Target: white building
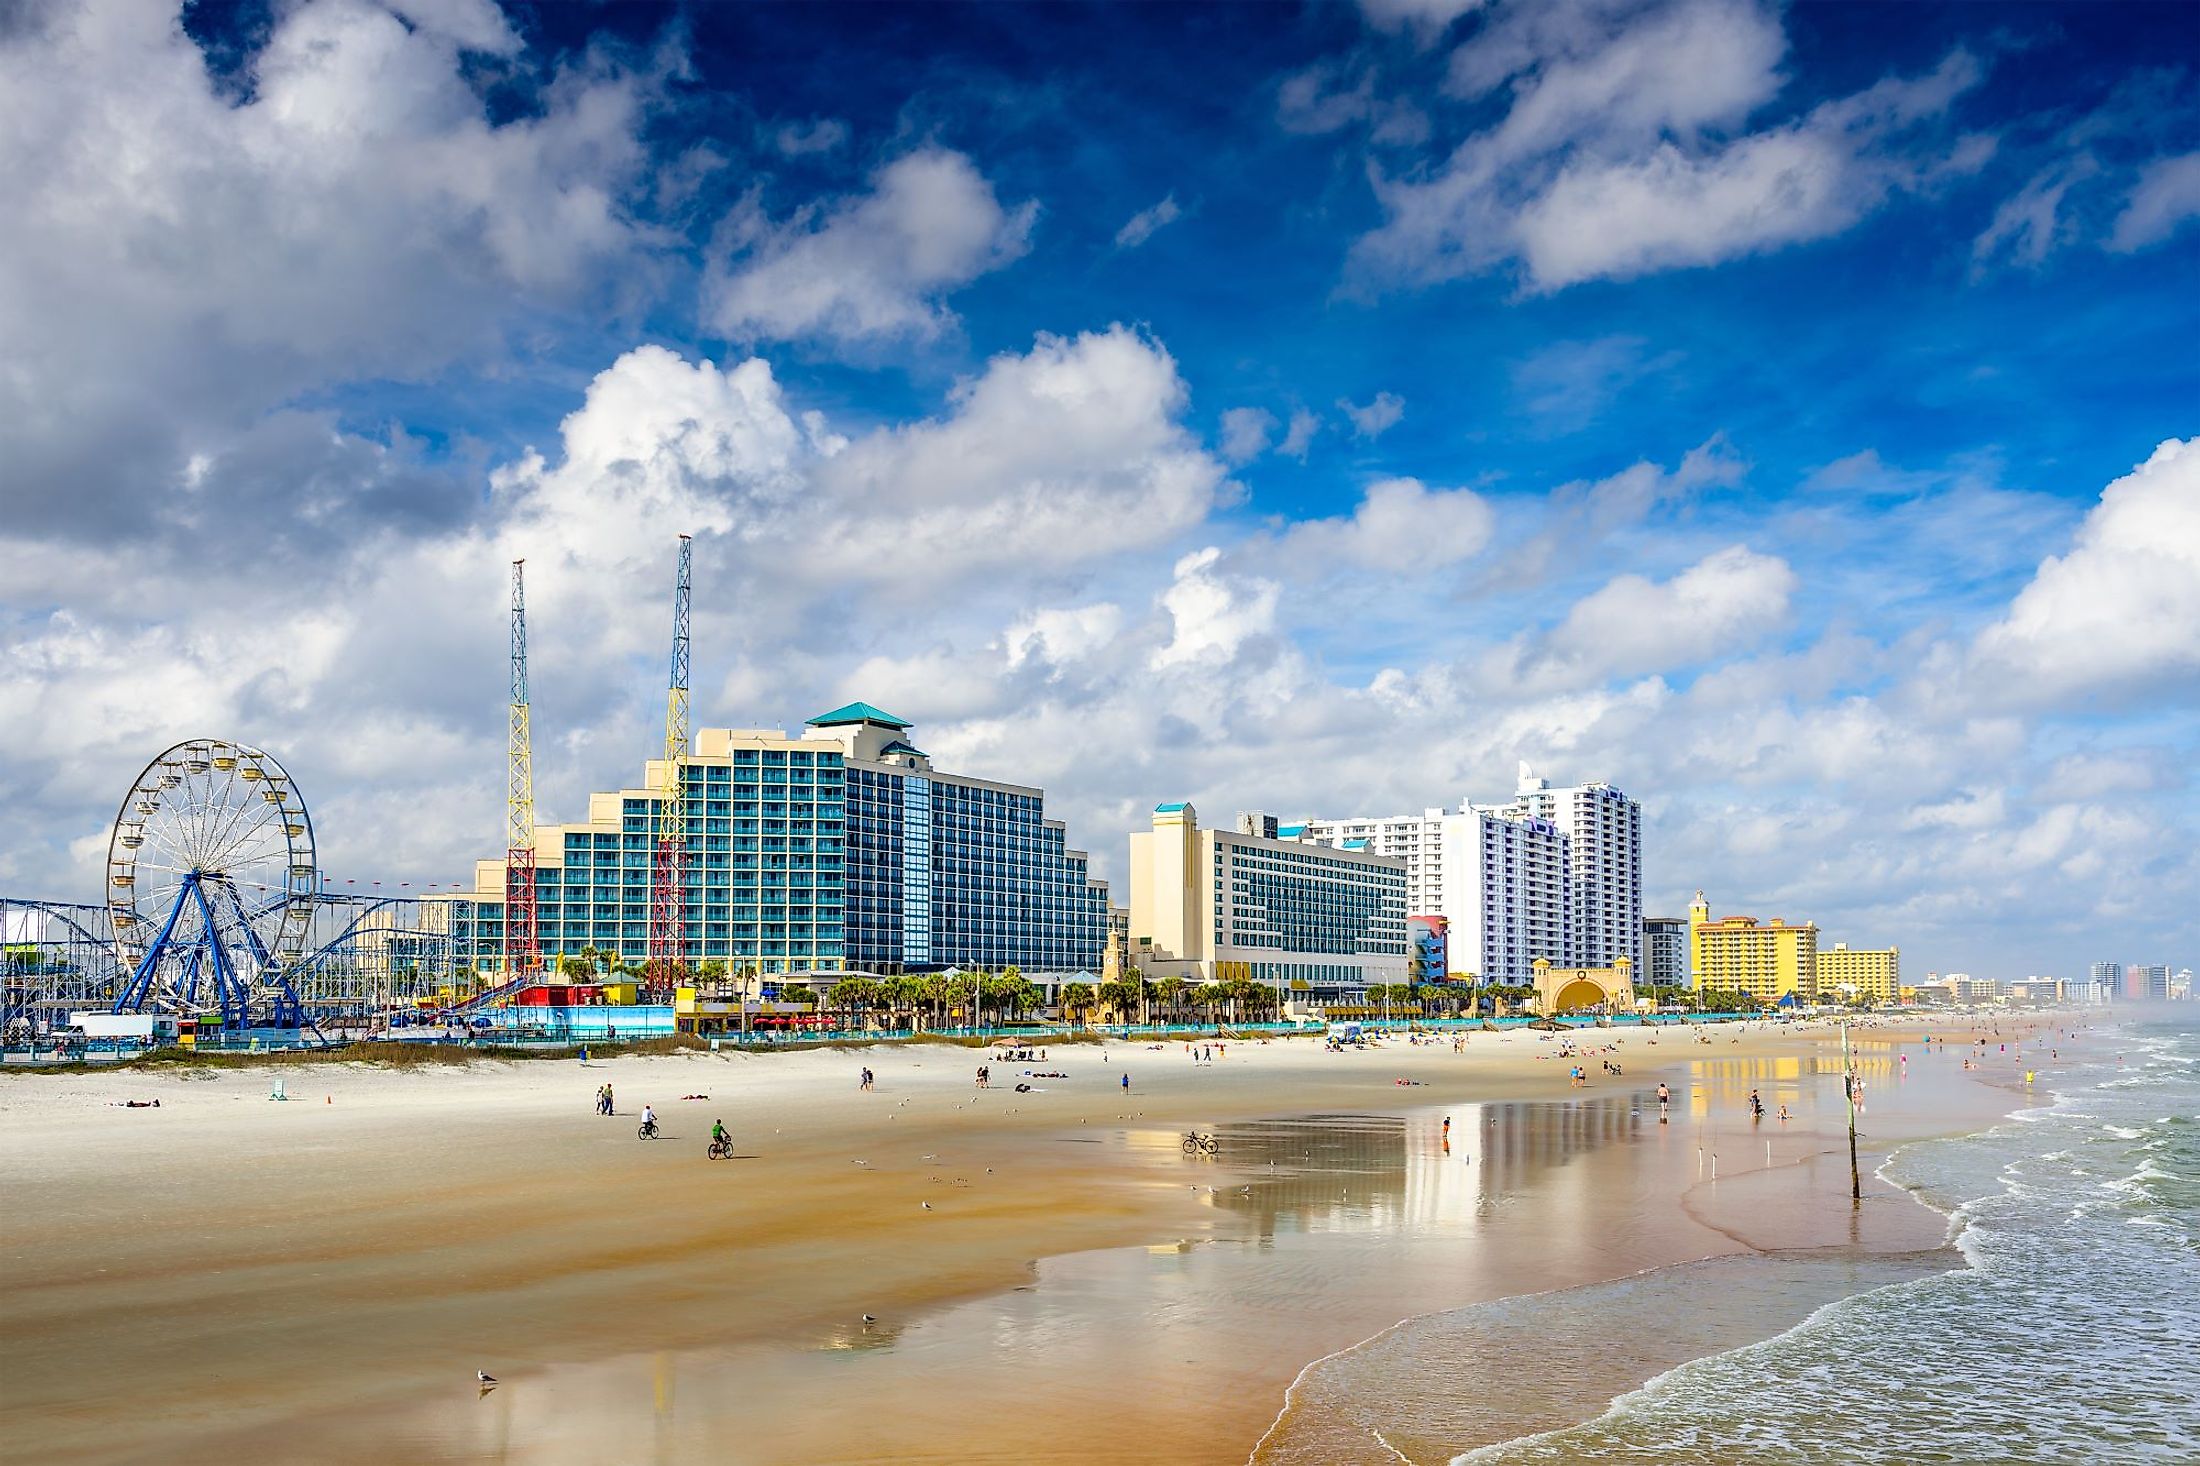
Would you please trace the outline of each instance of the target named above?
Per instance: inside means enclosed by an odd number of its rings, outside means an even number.
[[[1407,879],[1406,898],[1408,914],[1446,914],[1445,868],[1442,857],[1446,812],[1439,808],[1412,815],[1344,820],[1310,820],[1298,825],[1281,825],[1277,832],[1281,837],[1339,848],[1358,849],[1404,861]]]
[[[1514,803],[1506,808],[1521,817],[1549,821],[1569,841],[1570,895],[1573,946],[1568,966],[1609,966],[1625,956],[1639,972],[1644,966],[1641,883],[1641,813],[1640,804],[1603,781],[1554,789],[1522,762]]]
[[[1443,821],[1444,867],[1448,900],[1441,912],[1450,922],[1451,960],[1456,971],[1471,972],[1486,981],[1518,984],[1534,982],[1534,964],[1540,957],[1562,967],[1582,966],[1571,956],[1576,950],[1571,904],[1567,842],[1557,828],[1546,820],[1517,818],[1493,809],[1472,807]]]
[[[1495,982],[1530,983],[1538,957],[1560,967],[1609,966],[1621,955],[1642,970],[1640,805],[1603,782],[1554,790],[1523,763],[1514,801],[1501,807],[1463,803],[1459,810],[1428,809],[1417,815],[1317,819],[1279,829],[1284,838],[1386,855],[1406,864],[1408,914],[1442,915],[1449,922],[1450,970]]]

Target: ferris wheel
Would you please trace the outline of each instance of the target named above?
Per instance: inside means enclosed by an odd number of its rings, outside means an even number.
[[[303,954],[311,928],[317,881],[313,833],[307,806],[283,767],[264,751],[219,739],[194,739],[171,747],[148,764],[120,805],[110,840],[106,888],[122,985],[115,1010],[193,1014],[218,1007],[226,1021],[243,1027],[257,1021],[295,1025],[301,1012],[287,973]]]

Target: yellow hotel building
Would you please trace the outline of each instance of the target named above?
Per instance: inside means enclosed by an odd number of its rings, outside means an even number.
[[[1845,943],[1837,943],[1830,949],[1817,954],[1817,989],[1828,1000],[1849,1000],[1874,1004],[1896,1002],[1900,992],[1899,949],[1852,949]]]
[[[1741,992],[1769,1005],[1793,993],[1798,1002],[1813,1002],[1817,998],[1819,978],[1816,924],[1791,925],[1777,918],[1765,923],[1754,917],[1732,916],[1713,921],[1705,895],[1700,890],[1690,908],[1692,970],[1694,987]]]

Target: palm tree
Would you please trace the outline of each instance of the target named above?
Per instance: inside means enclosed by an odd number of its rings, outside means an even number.
[[[1154,986],[1157,995],[1163,1003],[1165,1015],[1172,1019],[1181,1017],[1183,999],[1190,985],[1183,977],[1173,976],[1159,980]]]
[[[859,977],[845,977],[836,982],[829,992],[829,1000],[834,1008],[864,1014],[878,1000],[880,984],[871,979]]]
[[[888,1009],[890,1026],[914,1029],[916,1008],[922,1000],[922,980],[905,974],[886,979],[882,984],[882,997]]]
[[[1089,1011],[1094,1004],[1096,996],[1093,986],[1082,981],[1067,983],[1061,990],[1060,1004],[1066,1019],[1074,1024],[1082,1022],[1080,1015]]]

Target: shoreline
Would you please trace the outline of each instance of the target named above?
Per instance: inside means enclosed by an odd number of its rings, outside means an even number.
[[[1939,1236],[1909,1248],[1889,1242],[1827,1246],[1812,1229],[1751,1239],[1712,1227],[1740,1245],[1738,1250],[1656,1262],[1633,1273],[1606,1280],[1574,1281],[1468,1305],[1408,1315],[1352,1345],[1308,1362],[1291,1381],[1273,1420],[1250,1452],[1253,1466],[1318,1461],[1328,1466],[1364,1461],[1370,1466],[1435,1466],[1593,1419],[1670,1372],[1709,1356],[1776,1340],[1806,1326],[1825,1309],[1861,1294],[1926,1278],[1975,1270],[1976,1265],[1959,1244],[1967,1224],[1960,1207],[1944,1208],[1888,1174],[1904,1151],[1919,1144],[1967,1140],[1996,1130],[2024,1111],[2055,1104],[2061,1095],[2040,1085],[1997,1079],[1976,1070],[1959,1074],[1984,1102],[1953,1125],[1910,1125],[1893,1138],[1878,1138],[1861,1147],[1866,1203],[1907,1200],[1938,1224]],[[1434,1326],[1502,1304],[1512,1314],[1527,1306],[1541,1322],[1569,1307],[1593,1308],[1613,1288],[1648,1287],[1722,1265],[1741,1267],[1818,1259],[1881,1262],[1880,1273],[1825,1289],[1786,1316],[1767,1316],[1697,1349],[1638,1357],[1633,1368],[1599,1376],[1592,1389],[1575,1380],[1573,1396],[1554,1414],[1509,1419],[1494,1410],[1468,1428],[1453,1420],[1453,1433],[1416,1455],[1411,1422],[1387,1421],[1389,1431],[1361,1422],[1373,1444],[1362,1452],[1338,1431],[1299,1440],[1282,1439],[1296,1409],[1350,1411],[1357,1403],[1347,1390],[1331,1389],[1310,1407],[1299,1397],[1324,1370],[1383,1347],[1397,1335]],[[1927,1025],[1897,1035],[1896,1044],[1918,1040]],[[1732,1287],[1737,1279],[1722,1276],[1720,1287]],[[1697,1187],[1680,1195],[1685,1208]]]
[[[523,1076],[449,1072],[360,1073],[357,1064],[287,1072],[302,1101],[330,1087],[308,1125],[343,1118],[355,1145],[375,1139],[417,1144],[423,1115],[447,1122],[452,1160],[473,1155],[473,1129],[541,1125],[584,1150],[527,1146],[521,1155],[490,1159],[470,1177],[471,1204],[455,1217],[441,1188],[408,1200],[386,1194],[405,1171],[352,1167],[287,1179],[378,1208],[385,1221],[427,1209],[443,1220],[492,1232],[517,1209],[557,1199],[558,1176],[519,1185],[511,1173],[546,1155],[581,1179],[628,1187],[626,1215],[655,1198],[674,1207],[723,1200],[695,1189],[710,1173],[698,1158],[667,1175],[650,1147],[616,1147],[600,1126],[564,1118],[576,1085],[613,1079],[625,1109],[643,1089],[741,1088],[739,1099],[724,1100],[740,1149],[769,1164],[774,1185],[817,1192],[777,1229],[756,1226],[785,1205],[749,1206],[719,1227],[656,1220],[599,1249],[544,1248],[523,1222],[505,1276],[487,1262],[451,1270],[448,1246],[420,1245],[398,1221],[398,1265],[375,1267],[333,1239],[320,1249],[318,1276],[336,1283],[334,1295],[303,1311],[397,1345],[391,1356],[312,1361],[369,1390],[359,1408],[364,1414],[443,1389],[453,1347],[521,1363],[495,1371],[517,1381],[576,1357],[606,1361],[653,1349],[807,1349],[860,1306],[851,1297],[882,1299],[865,1310],[917,1322],[1017,1289],[1090,1253],[1228,1233],[1202,1195],[1180,1192],[1181,1158],[1109,1145],[1062,1144],[1095,1138],[1094,1127],[1131,1134],[1147,1147],[1157,1126],[1336,1108],[1423,1110],[1434,1104],[1505,1104],[1584,1097],[1564,1085],[1563,1066],[1544,1059],[1554,1042],[1524,1035],[1476,1035],[1464,1053],[1395,1044],[1366,1054],[1322,1055],[1308,1042],[1232,1043],[1222,1064],[1194,1065],[1182,1052],[1111,1043],[1096,1067],[1092,1048],[1067,1049],[1057,1065],[1077,1074],[1044,1094],[972,1093],[956,1064],[969,1050],[851,1054],[616,1059],[580,1066],[527,1065]],[[90,1323],[120,1287],[148,1288],[159,1266],[126,1269],[124,1278],[53,1264],[16,1274],[0,1337],[11,1365],[32,1359],[30,1421],[52,1427],[53,1444],[103,1459],[132,1459],[112,1433],[83,1432],[86,1400],[69,1398],[61,1365],[69,1359],[146,1353],[147,1343],[113,1337]],[[0,1148],[11,1183],[45,1193],[0,1228],[12,1261],[56,1242],[42,1205],[99,1185],[82,1166],[57,1165],[61,1127],[108,1133],[150,1112],[98,1113],[83,1088],[117,1092],[128,1075],[105,1070],[94,1076],[51,1076],[36,1095],[15,1084],[0,1090]],[[1741,1042],[1649,1046],[1640,1030],[1587,1030],[1575,1036],[1622,1040],[1618,1053],[1645,1072],[1596,1086],[1591,1095],[1636,1094],[1655,1085],[1658,1075],[1708,1060],[1815,1063],[1825,1037],[1786,1029],[1732,1036]],[[252,1427],[306,1412],[313,1390],[277,1390],[220,1410],[176,1405],[163,1453],[170,1459],[205,1459]],[[143,1082],[218,1116],[213,1132],[190,1136],[184,1160],[195,1160],[227,1132],[264,1130],[302,1118],[287,1107],[236,1108],[268,1075],[263,1071],[205,1081],[170,1075]],[[180,1311],[259,1307],[281,1318],[300,1313],[299,1300],[243,1267],[245,1290],[183,1287]],[[374,1294],[410,1269],[419,1269],[416,1288],[437,1329],[409,1328]],[[737,1260],[742,1250],[765,1255],[762,1271],[686,1278],[666,1257],[719,1261],[714,1242]],[[314,1250],[298,1228],[263,1219],[274,1250],[293,1268]],[[1014,1172],[1021,1189],[1007,1198],[979,1201],[979,1176],[933,1177],[958,1166],[983,1174]],[[867,1056],[891,1093],[832,1095]],[[1090,1084],[1126,1068],[1149,1077],[1128,1100]],[[202,1316],[194,1340],[220,1354],[245,1342]],[[620,1297],[651,1299],[649,1326],[638,1331],[620,1317]],[[71,1228],[95,1252],[104,1238],[99,1205]],[[1308,1355],[1302,1353],[1260,1405],[1266,1421]],[[671,1128],[707,1129],[674,1101],[659,1106]],[[603,1209],[566,1206],[557,1217],[604,1227]],[[751,1315],[734,1322],[706,1305],[740,1296]],[[524,1330],[479,1315],[517,1305],[527,1316]],[[171,1244],[168,1260],[188,1272],[206,1256]],[[447,1167],[423,1163],[413,1181],[455,1182]],[[923,1159],[857,1156],[851,1151],[904,1151],[921,1145]],[[908,1218],[879,1221],[870,1214],[881,1205],[908,1206]],[[1382,1082],[1392,1072],[1429,1076],[1411,1088]],[[445,1111],[445,1102],[488,1104],[489,1114]],[[150,1360],[125,1370],[132,1378],[162,1378]],[[1258,1422],[1237,1448],[1213,1459],[1239,1459],[1260,1430]],[[1576,1158],[1577,1169],[1608,1165],[1599,1152]],[[939,1211],[918,1213],[914,1198],[940,1197]],[[1687,1260],[1666,1254],[1651,1267]],[[455,1287],[462,1307],[440,1296]],[[790,1263],[805,1278],[772,1269]]]

